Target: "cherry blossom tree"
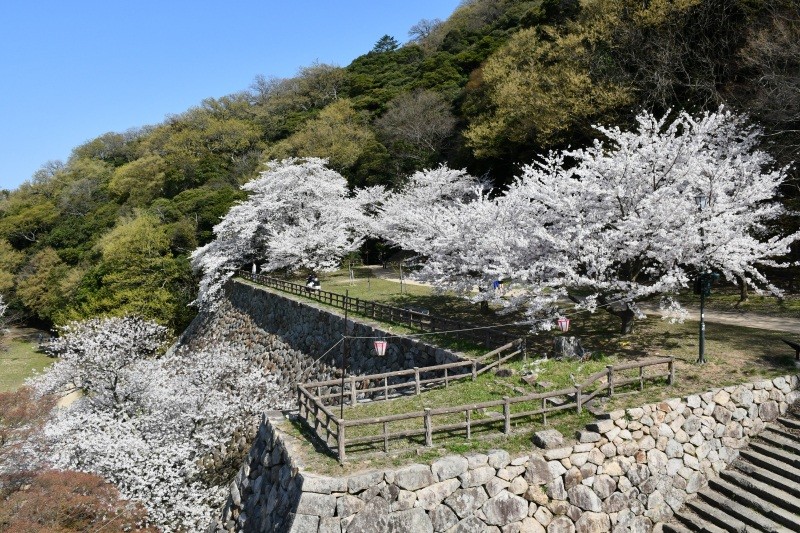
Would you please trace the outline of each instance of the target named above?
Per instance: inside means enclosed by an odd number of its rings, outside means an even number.
[[[369,210],[383,198],[383,188],[377,187],[349,192],[345,178],[326,167],[326,161],[318,158],[292,159],[270,162],[268,168],[258,178],[241,187],[250,194],[248,199],[234,206],[214,229],[215,240],[193,252],[191,259],[195,270],[203,272],[198,299],[199,304],[212,306],[222,287],[237,269],[248,263],[262,262],[261,270],[291,269],[305,268],[320,271],[334,270],[343,256],[359,248],[367,234]]]
[[[124,497],[142,500],[152,518],[165,531],[205,529],[226,496],[225,487],[218,484],[226,477],[207,461],[214,456],[225,456],[233,435],[249,433],[257,416],[266,408],[284,408],[288,401],[276,383],[276,375],[266,375],[262,368],[243,358],[229,345],[217,342],[204,349],[177,348],[161,354],[165,338],[165,328],[135,317],[90,320],[67,325],[48,349],[60,358],[46,373],[30,382],[40,394],[64,393],[78,388],[82,393],[68,408],[57,409],[45,428],[45,437],[50,453],[46,460],[54,467],[95,473],[115,483]]]
[[[768,236],[765,223],[781,214],[783,208],[774,200],[787,170],[771,168],[772,158],[759,148],[760,130],[729,110],[723,109],[696,117],[681,112],[673,121],[642,112],[633,131],[601,127],[596,128],[606,139],[587,148],[553,153],[522,169],[522,173],[504,194],[492,199],[482,196],[471,202],[456,202],[441,210],[424,206],[404,218],[417,221],[418,237],[404,236],[401,243],[431,257],[421,275],[439,286],[463,289],[499,276],[511,281],[516,296],[503,302],[510,307],[525,305],[532,317],[557,313],[558,302],[568,296],[590,311],[600,307],[620,317],[625,334],[632,329],[634,318],[642,314],[636,302],[656,296],[668,296],[684,288],[701,272],[715,270],[732,283],[741,278],[757,290],[780,292],[758,269],[763,265],[779,266],[777,260],[800,235]],[[680,316],[680,306],[668,298],[662,303]],[[704,196],[708,206],[699,210],[694,198]],[[494,298],[488,294],[476,298]]]

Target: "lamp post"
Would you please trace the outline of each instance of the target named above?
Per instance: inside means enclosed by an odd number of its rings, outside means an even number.
[[[699,292],[700,298],[699,348],[699,355],[697,364],[706,364],[705,353],[705,332],[704,313],[705,297],[710,294],[710,290],[712,279],[712,273],[706,272],[705,265],[698,275],[695,285],[695,293]],[[694,197],[700,216],[708,204],[708,197],[704,194],[699,194]],[[704,233],[703,223],[701,219],[700,226],[701,247],[705,252]]]

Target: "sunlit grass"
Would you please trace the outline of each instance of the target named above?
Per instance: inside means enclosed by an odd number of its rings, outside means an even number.
[[[32,376],[36,372],[40,372],[49,366],[55,360],[37,351],[35,342],[15,338],[6,341],[4,348],[0,349],[0,392],[12,391],[20,387],[28,377]]]

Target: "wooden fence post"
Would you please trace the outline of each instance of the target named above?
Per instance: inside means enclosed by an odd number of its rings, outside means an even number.
[[[477,362],[476,360],[472,360],[472,379],[473,381],[476,379],[477,375]]]
[[[613,396],[613,366],[611,365],[607,365],[607,374],[608,388],[609,392],[608,395],[609,397]]]
[[[384,379],[384,400],[388,400],[388,377],[385,376]]]
[[[448,386],[448,370],[446,367],[444,370],[444,376],[445,388],[449,387]]]
[[[420,382],[419,367],[414,367],[415,385],[415,395],[420,395]]]
[[[383,422],[384,447],[384,452],[387,453],[388,451],[388,424],[387,422]]]
[[[580,386],[576,386],[576,392],[577,412],[579,415],[582,411],[582,390]]]
[[[350,378],[350,384],[351,402],[351,406],[356,406],[357,396],[355,379],[355,375],[351,375]]]
[[[503,399],[504,403],[503,407],[504,417],[504,434],[507,436],[510,432],[510,401],[509,403],[510,398],[508,396],[504,396]]]
[[[340,464],[344,464],[345,460],[345,428],[343,424],[343,420],[338,419],[338,434],[337,438],[338,444],[338,452],[339,460]]]
[[[547,403],[547,398],[542,398],[542,407],[543,425],[547,426],[547,409],[546,411]]]
[[[425,445],[429,447],[433,446],[432,439],[432,424],[430,412],[432,408],[424,408],[424,415],[425,437]]]
[[[467,440],[471,440],[471,409],[467,409],[465,413],[466,423],[466,438]]]
[[[668,384],[673,386],[674,382],[674,358],[671,358],[668,365],[669,365],[669,379]]]
[[[644,367],[640,365],[639,370],[639,387],[640,391],[642,391],[644,387]]]

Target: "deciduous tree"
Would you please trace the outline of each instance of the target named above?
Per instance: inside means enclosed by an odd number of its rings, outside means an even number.
[[[213,305],[223,285],[237,269],[253,262],[260,262],[263,270],[308,268],[317,271],[327,271],[336,268],[340,258],[359,247],[368,232],[367,215],[371,206],[382,199],[383,189],[379,187],[358,190],[351,194],[346,181],[340,174],[326,167],[326,161],[318,158],[271,161],[268,170],[241,188],[250,194],[248,199],[234,206],[214,229],[216,240],[192,252],[192,266],[203,274],[197,301],[201,305]]]

